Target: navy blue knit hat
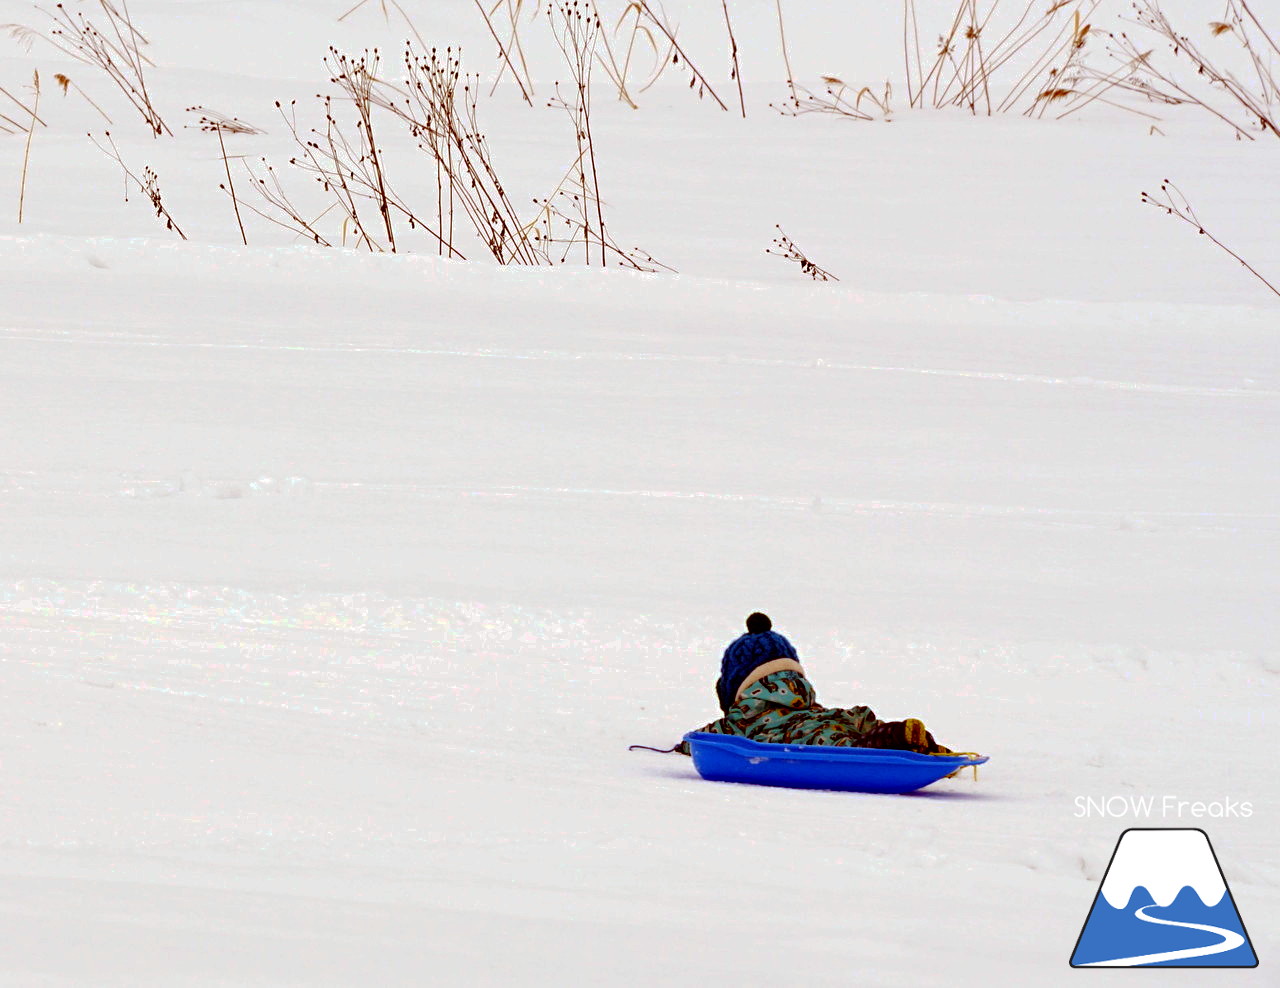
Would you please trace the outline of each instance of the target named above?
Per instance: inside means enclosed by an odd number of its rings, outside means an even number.
[[[797,652],[787,638],[772,630],[771,620],[764,614],[757,612],[747,618],[747,632],[730,643],[723,654],[720,677],[716,684],[717,696],[722,710],[726,713],[735,702],[737,692],[742,683],[756,667],[764,663],[781,658],[798,659]]]

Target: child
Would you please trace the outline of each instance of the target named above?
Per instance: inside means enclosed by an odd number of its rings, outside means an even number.
[[[938,744],[920,721],[912,717],[902,721],[880,722],[868,706],[828,709],[816,703],[815,693],[800,664],[795,649],[785,637],[772,630],[771,619],[758,611],[747,618],[747,632],[726,647],[715,689],[724,717],[698,729],[705,732],[738,735],[762,742],[901,749],[924,753],[950,754],[950,750]],[[676,746],[681,753],[690,753],[687,741]]]

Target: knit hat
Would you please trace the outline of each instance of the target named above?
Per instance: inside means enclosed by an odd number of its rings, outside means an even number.
[[[747,632],[730,643],[723,654],[720,677],[716,684],[717,696],[722,710],[726,713],[735,702],[738,689],[754,669],[763,663],[782,658],[798,659],[797,652],[787,638],[772,630],[772,624],[767,615],[757,612],[747,618]]]

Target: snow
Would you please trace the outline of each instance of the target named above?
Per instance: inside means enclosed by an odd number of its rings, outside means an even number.
[[[1120,909],[1128,905],[1131,895],[1138,886],[1144,887],[1159,906],[1166,906],[1172,903],[1183,888],[1191,887],[1205,905],[1216,906],[1225,894],[1226,888],[1211,848],[1202,832],[1188,829],[1171,831],[1137,830],[1127,833],[1121,838],[1101,889],[1102,895],[1113,908]]]
[[[256,220],[241,245],[213,136],[184,127],[183,107],[206,104],[267,128],[266,136],[228,135],[229,150],[286,164],[291,144],[272,103],[297,97],[312,124],[326,46],[399,48],[401,28],[371,3],[342,23],[336,6],[155,1],[129,5],[158,62],[149,82],[178,136],[155,141],[100,78],[42,45],[0,44],[0,85],[17,94],[37,67],[46,83],[20,227],[6,198],[0,249],[0,984],[702,984],[773,977],[816,984],[1068,983],[1070,952],[1124,827],[1204,827],[1268,977],[1280,915],[1279,787],[1269,747],[1277,716],[1279,300],[1205,239],[1137,200],[1170,176],[1215,232],[1263,271],[1280,272],[1274,147],[1237,140],[1194,109],[1165,109],[1160,125],[1102,107],[1054,122],[897,108],[891,122],[781,117],[766,108],[785,95],[772,2],[734,4],[749,118],[722,113],[668,78],[627,109],[598,95],[597,128],[610,229],[680,273],[500,268],[486,260],[317,248]],[[713,717],[719,653],[757,608],[796,644],[823,702],[922,718],[943,744],[992,755],[977,777],[945,781],[907,798],[705,784],[686,759],[626,750],[632,742],[666,747]],[[842,4],[784,4],[797,76],[834,72],[862,85],[900,71],[898,7],[850,16]],[[524,105],[507,85],[479,107],[505,179],[524,201],[555,185],[573,141],[562,112]],[[84,135],[104,126],[92,108],[48,81],[64,71],[118,118],[112,132],[131,167],[151,163],[188,242],[171,234]],[[464,44],[476,72],[496,71],[474,4],[454,1],[414,14],[420,32]],[[718,5],[668,5],[719,85],[726,75]],[[840,281],[818,285],[765,251],[778,223]],[[433,184],[407,139],[387,137],[407,195]],[[1149,814],[1081,813],[1088,798],[1156,799]],[[0,134],[0,173],[15,193],[24,141]],[[559,76],[533,21],[526,29],[539,86]],[[27,5],[0,0],[0,23],[37,20]],[[1205,816],[1163,809],[1199,800]]]

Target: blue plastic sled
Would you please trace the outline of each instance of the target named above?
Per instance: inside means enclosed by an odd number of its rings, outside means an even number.
[[[796,788],[898,794],[912,792],[946,777],[958,769],[986,763],[988,755],[927,755],[903,750],[855,748],[819,745],[764,743],[738,736],[696,732],[686,734],[695,768],[704,779]]]

